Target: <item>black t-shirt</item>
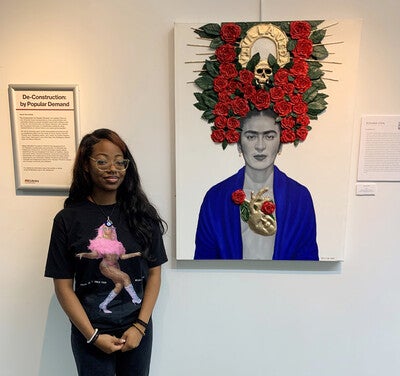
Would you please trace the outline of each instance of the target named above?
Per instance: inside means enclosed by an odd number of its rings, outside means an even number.
[[[109,314],[98,308],[99,306],[115,287],[115,283],[101,272],[100,264],[102,261],[102,257],[92,259],[75,257],[77,253],[91,252],[88,248],[90,241],[98,236],[98,229],[107,221],[105,215],[109,215],[117,235],[117,240],[123,245],[126,254],[144,251],[139,244],[129,229],[127,222],[119,206],[107,205],[98,206],[90,201],[84,201],[63,209],[54,218],[45,272],[45,276],[57,279],[75,279],[75,291],[87,314],[93,326],[98,328],[104,332],[110,332],[128,327],[133,323],[139,312],[141,304],[133,303],[130,294],[123,288],[108,305]],[[152,241],[152,246],[149,253],[149,258],[135,257],[118,260],[120,270],[125,273],[125,280],[130,281],[138,297],[142,300],[149,269],[165,263],[167,259],[161,232],[158,226],[154,226]]]

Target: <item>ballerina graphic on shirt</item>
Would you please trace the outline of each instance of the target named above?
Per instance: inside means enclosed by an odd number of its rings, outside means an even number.
[[[131,297],[134,304],[140,304],[141,300],[136,293],[133,286],[129,275],[121,270],[118,260],[120,259],[124,260],[129,258],[141,256],[141,252],[138,252],[126,254],[126,251],[122,243],[118,241],[115,226],[104,224],[99,227],[97,237],[91,240],[88,249],[92,252],[84,252],[76,254],[76,257],[91,259],[97,259],[102,258],[99,267],[102,274],[106,277],[112,280],[115,285],[113,289],[109,294],[104,301],[100,303],[99,308],[101,310],[105,313],[113,313],[107,307],[110,302],[121,292],[124,287]]]

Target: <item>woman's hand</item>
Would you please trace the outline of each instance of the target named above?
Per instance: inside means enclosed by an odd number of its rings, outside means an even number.
[[[125,342],[125,343],[121,349],[122,353],[133,349],[138,347],[141,341],[143,336],[140,331],[136,328],[132,326],[124,332],[121,339],[126,341]]]
[[[108,334],[100,334],[96,341],[95,341],[94,345],[104,352],[108,354],[121,350],[124,346],[125,345],[125,341],[124,339],[115,337]]]

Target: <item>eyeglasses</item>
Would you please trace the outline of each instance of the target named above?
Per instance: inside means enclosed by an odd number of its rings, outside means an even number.
[[[110,161],[106,159],[97,159],[90,157],[89,158],[94,161],[96,166],[98,170],[102,171],[106,171],[110,169],[113,164],[117,171],[125,171],[128,167],[129,163],[129,159],[119,159],[112,161]]]

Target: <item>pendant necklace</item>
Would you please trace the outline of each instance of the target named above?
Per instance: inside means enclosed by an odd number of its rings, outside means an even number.
[[[104,224],[108,227],[114,226],[113,225],[113,223],[111,219],[110,218],[112,215],[114,211],[117,204],[114,204],[114,205],[110,214],[111,215],[107,215],[99,204],[97,204],[97,203],[91,195],[89,195],[89,196],[94,203],[99,209],[102,213],[107,219]]]

